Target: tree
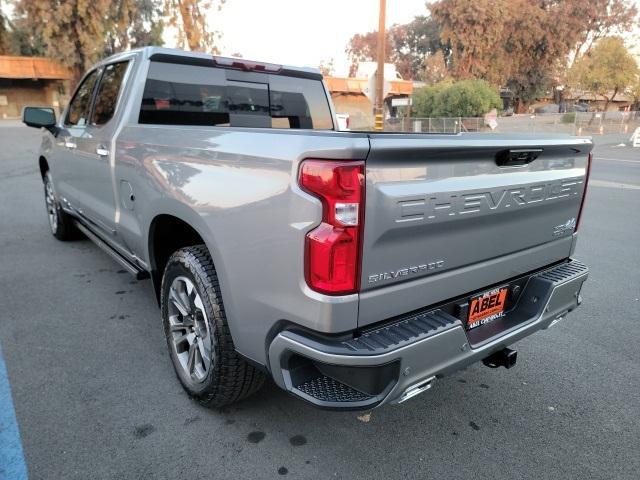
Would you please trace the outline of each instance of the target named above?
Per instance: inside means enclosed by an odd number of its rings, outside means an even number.
[[[349,41],[345,50],[351,61],[349,76],[355,77],[359,62],[370,61],[376,60],[377,44],[377,32],[373,31],[363,34],[355,34]],[[394,48],[393,42],[390,30],[386,31],[385,48],[385,62],[391,63],[391,58]]]
[[[45,47],[42,39],[42,35],[33,31],[29,25],[22,19],[18,19],[11,21],[7,19],[7,22],[10,28],[9,35],[9,49],[7,53],[12,55],[27,56],[41,56],[45,55]]]
[[[111,2],[107,0],[19,0],[16,5],[16,11],[21,21],[27,28],[31,28],[34,34],[42,37],[47,55],[67,66],[73,71],[75,79],[78,80],[84,71],[100,57],[104,51],[107,26]]]
[[[5,13],[5,7],[11,1],[4,1],[0,0],[0,55],[12,55],[35,56],[44,55],[44,48],[41,37],[33,32],[30,27],[25,27],[23,22],[19,19],[11,19]]]
[[[434,54],[428,55],[424,60],[424,68],[422,74],[418,76],[422,80],[431,84],[438,83],[448,78],[449,74],[444,55],[442,51],[438,51]]]
[[[162,16],[162,0],[113,0],[110,7],[108,25],[106,29],[106,37],[105,56],[131,48],[163,44],[162,35],[164,26]]]
[[[601,96],[605,98],[604,112],[606,111],[609,103],[613,101],[619,92],[623,91],[634,84],[640,71],[635,59],[626,48],[623,41],[620,37],[604,37],[587,53],[582,55],[574,64],[569,73],[569,78],[572,85]]]
[[[567,0],[567,13],[565,17],[571,28],[577,32],[576,39],[571,56],[574,61],[582,55],[588,53],[594,44],[602,38],[631,31],[637,23],[638,9],[630,0],[590,0],[586,2],[582,0]]]
[[[502,107],[502,102],[497,91],[484,80],[464,80],[455,83],[443,82],[416,90],[413,97],[412,110],[416,116],[431,117],[476,117],[484,115],[492,109]]]
[[[220,33],[210,30],[207,20],[207,13],[215,7],[219,12],[226,1],[227,0],[166,0],[165,7],[165,14],[169,19],[169,25],[178,29],[178,43],[182,45],[186,44],[191,51],[205,51],[213,53],[219,53],[215,43],[220,37]]]
[[[507,22],[505,16],[510,9],[509,0],[479,0],[472,2],[464,0],[440,0],[430,5],[429,8],[434,19],[440,25],[442,41],[450,46],[451,52],[451,66],[453,75],[458,79],[473,78],[485,78],[491,81],[501,81],[501,71],[496,69],[500,46],[505,42],[509,35]]]
[[[441,26],[443,43],[449,43],[451,50],[450,65],[454,78],[482,78],[496,85],[508,86],[513,93],[519,111],[523,111],[528,102],[546,92],[551,86],[561,84],[569,53],[579,40],[582,33],[588,28],[588,24],[579,25],[582,6],[577,0],[554,1],[546,0],[477,0],[471,3],[464,0],[439,0],[429,7],[434,18]]]
[[[2,9],[3,2],[0,0],[0,55],[8,54],[10,51],[10,33],[8,27],[8,22],[6,18]]]
[[[138,0],[134,2],[136,8],[131,16],[131,27],[128,32],[129,42],[132,48],[136,48],[153,45],[162,46],[164,43],[163,39],[164,23],[162,16],[163,14],[163,0]]]
[[[394,64],[398,72],[404,79],[420,79],[424,66],[424,61],[427,55],[435,53],[446,47],[440,42],[440,32],[438,24],[431,18],[423,16],[416,16],[413,21],[407,24],[395,24],[386,31],[385,62]],[[356,34],[350,40],[345,51],[351,60],[350,76],[354,76],[357,70],[358,63],[364,61],[375,61],[377,52],[377,30],[363,34]]]
[[[403,78],[414,79],[421,79],[424,72],[425,62],[428,57],[439,54],[439,58],[444,59],[448,51],[447,46],[441,42],[439,25],[433,18],[424,16],[416,16],[413,21],[405,25],[396,25],[392,35],[395,51],[392,55],[392,59]]]
[[[319,65],[318,67],[321,72],[323,76],[329,76],[333,75],[334,71],[334,59],[332,58],[328,60],[322,60]]]
[[[15,6],[17,30],[23,32],[21,50],[41,48],[45,54],[70,68],[76,81],[97,60],[105,55],[150,42],[160,42],[161,38],[159,5],[159,0],[144,0],[140,2],[132,0],[16,0]]]

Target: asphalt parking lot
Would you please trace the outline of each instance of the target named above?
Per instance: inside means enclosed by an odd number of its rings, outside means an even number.
[[[87,239],[63,244],[49,234],[36,159],[40,133],[8,121],[0,124],[0,341],[29,479],[143,479],[327,478],[558,479],[640,479],[640,221],[640,148],[616,147],[622,137],[599,137],[576,257],[590,265],[591,275],[583,291],[584,305],[560,324],[517,343],[519,358],[517,368],[492,370],[478,364],[436,383],[432,390],[398,407],[383,407],[367,415],[316,410],[269,384],[250,400],[221,411],[208,410],[189,400],[176,379],[167,353],[157,307],[148,281],[137,282]],[[10,416],[0,367],[0,419]],[[0,448],[9,451],[16,436],[0,431]],[[0,454],[0,478],[9,478],[18,466],[2,465]]]

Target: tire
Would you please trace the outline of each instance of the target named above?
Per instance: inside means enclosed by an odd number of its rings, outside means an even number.
[[[54,189],[51,173],[48,170],[43,177],[45,202],[51,232],[55,238],[62,241],[66,241],[75,239],[79,237],[79,232],[73,223],[73,218],[62,209]]]
[[[264,382],[265,374],[249,364],[236,352],[226,317],[216,272],[208,250],[204,245],[181,248],[171,256],[164,271],[161,287],[161,312],[166,340],[175,371],[182,385],[189,395],[208,407],[220,407],[240,401],[259,390]]]

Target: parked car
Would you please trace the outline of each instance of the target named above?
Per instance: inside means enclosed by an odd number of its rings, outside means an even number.
[[[561,113],[568,112],[588,112],[589,108],[589,105],[585,103],[574,103],[570,104],[564,104],[563,107],[563,112]]]
[[[222,406],[242,399],[259,389],[267,375],[288,392],[321,408],[365,409],[406,400],[430,388],[435,380],[480,360],[490,367],[513,367],[517,358],[511,344],[564,318],[579,305],[588,267],[572,258],[585,195],[592,144],[589,138],[549,135],[448,135],[336,132],[332,103],[319,71],[150,47],[114,55],[89,69],[60,119],[49,108],[27,107],[22,115],[26,125],[45,129],[37,160],[44,187],[46,211],[53,236],[65,241],[82,232],[137,278],[151,278],[173,367],[186,392],[207,406]]]
[[[554,113],[559,113],[560,111],[560,106],[557,104],[547,104],[542,106],[535,108],[534,112],[537,114]]]

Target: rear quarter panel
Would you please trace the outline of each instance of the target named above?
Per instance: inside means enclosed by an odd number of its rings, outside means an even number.
[[[131,221],[141,226],[141,237],[146,238],[152,221],[158,214],[171,214],[189,223],[200,233],[212,255],[220,280],[224,303],[232,335],[238,351],[262,364],[266,359],[266,339],[273,328],[281,322],[293,322],[314,330],[332,332],[352,330],[357,326],[358,296],[328,297],[309,290],[304,279],[304,239],[307,232],[320,222],[321,208],[319,201],[300,190],[296,181],[299,162],[304,158],[365,159],[369,148],[367,136],[330,132],[290,131],[220,127],[130,126],[124,127],[117,140],[117,182],[123,179],[131,183],[136,196],[135,211]],[[144,258],[150,263],[148,245],[144,248]]]

